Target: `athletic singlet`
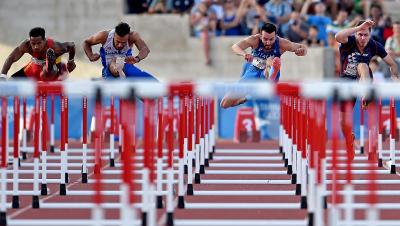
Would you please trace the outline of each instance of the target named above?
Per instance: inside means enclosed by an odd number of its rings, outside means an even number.
[[[341,69],[341,77],[344,77],[353,79],[357,79],[359,76],[357,71],[357,67],[359,63],[365,63],[369,65],[371,58],[377,55],[383,59],[387,56],[387,53],[382,45],[374,40],[369,41],[364,49],[363,53],[360,52],[357,46],[355,36],[348,36],[348,42],[340,45],[339,49],[340,53]]]
[[[121,50],[117,50],[114,45],[114,40],[115,28],[108,33],[107,41],[104,44],[100,49],[100,54],[102,62],[103,67],[108,67],[113,58],[121,57],[132,56],[132,49],[130,48],[128,43],[127,42],[125,47]]]
[[[261,39],[259,41],[258,47],[252,50],[251,55],[252,53],[253,58],[252,65],[260,69],[265,69],[266,65],[266,59],[270,57],[279,57],[281,56],[279,42],[279,37],[277,36],[275,41],[271,49],[267,50],[266,50],[264,45]]]
[[[39,53],[34,52],[30,55],[32,55],[31,61],[23,68],[24,72],[27,77],[31,77],[35,79],[40,80],[40,72],[41,74],[43,68],[46,64],[46,53],[49,48],[53,48],[54,42],[54,40],[50,38],[47,38],[46,49],[43,51]],[[62,63],[61,62],[61,56],[60,56],[56,58],[56,64]]]

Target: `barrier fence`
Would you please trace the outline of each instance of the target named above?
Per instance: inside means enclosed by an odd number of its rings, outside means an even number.
[[[258,208],[307,209],[307,222],[297,222],[312,225],[399,225],[399,221],[379,219],[379,210],[390,209],[399,209],[400,205],[377,202],[380,195],[398,195],[398,191],[381,191],[376,187],[380,182],[376,176],[384,166],[389,166],[383,173],[396,174],[396,115],[395,100],[400,94],[397,83],[382,83],[376,84],[321,82],[272,84],[262,83],[231,84],[202,82],[196,83],[99,82],[78,81],[80,82],[52,83],[11,82],[0,83],[1,109],[1,168],[0,225],[45,225],[46,221],[17,221],[8,219],[7,210],[20,208],[20,196],[32,195],[32,209],[92,209],[92,219],[78,223],[72,220],[63,222],[69,225],[158,225],[157,210],[165,207],[167,225],[175,225],[174,209],[197,208],[201,209],[224,208]],[[230,205],[222,207],[217,205],[187,205],[185,197],[197,195],[193,184],[200,184],[216,152],[215,119],[216,100],[228,93],[255,98],[269,98],[280,96],[280,120],[278,148],[291,179],[290,183],[295,185],[295,195],[301,196],[299,205]],[[340,110],[352,111],[353,99],[359,97],[369,102],[365,115],[361,110],[360,152],[365,155],[355,157],[368,159],[368,169],[360,172],[367,175],[368,180],[362,181],[352,178],[355,170],[354,151],[347,145],[344,151],[340,137],[341,129],[352,131],[352,114],[342,114]],[[87,195],[93,197],[92,203],[48,203],[40,201],[40,196],[49,196],[48,184],[59,184],[59,196]],[[382,99],[390,98],[390,112],[389,159],[383,149]],[[68,100],[72,97],[82,98],[82,122],[68,121]],[[28,142],[26,99],[30,96],[35,96],[33,142]],[[67,187],[75,166],[80,167],[80,183],[93,185],[90,191],[69,191]],[[82,138],[78,147],[71,148],[69,144],[68,127],[70,123],[82,123]],[[7,98],[12,97],[14,102],[13,149],[8,145]],[[136,105],[138,100],[143,102],[143,135],[140,140],[137,135]],[[93,130],[88,133],[88,98],[95,98]],[[110,181],[109,173],[122,179],[112,179],[121,185],[119,191],[108,191],[104,189]],[[119,220],[107,220],[103,211],[111,208],[120,210]],[[32,167],[33,179],[19,178],[21,165]],[[103,103],[106,99],[110,101],[110,129],[106,129],[104,122],[106,118]],[[356,209],[364,209],[368,212],[366,220],[354,219]],[[355,203],[354,196],[358,194],[368,195],[368,203]],[[60,120],[60,140],[56,142],[54,122]],[[359,183],[368,183],[368,191],[359,191],[353,186]],[[120,196],[119,202],[108,202],[106,197],[108,193]],[[32,190],[20,190],[20,183],[32,184]],[[58,172],[59,178],[47,178],[48,172]],[[54,110],[60,108],[60,119],[54,118]],[[54,104],[55,96],[60,98],[60,107]],[[20,112],[21,98],[23,111],[21,127]],[[119,109],[115,109],[115,100],[119,100]],[[27,162],[32,151],[33,163]],[[117,168],[122,170],[110,172],[108,168]],[[6,199],[12,195],[11,205]],[[6,186],[12,182],[12,191]],[[114,142],[118,136],[118,149]],[[46,101],[51,101],[50,110]],[[368,124],[364,128],[365,117]],[[331,131],[326,129],[331,124]],[[364,131],[368,134],[365,140]],[[245,195],[247,191],[238,194]]]

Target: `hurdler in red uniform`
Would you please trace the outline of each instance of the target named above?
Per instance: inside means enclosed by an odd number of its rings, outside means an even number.
[[[21,44],[12,51],[5,62],[1,71],[2,77],[7,78],[7,73],[13,63],[17,61],[26,53],[30,54],[32,58],[30,62],[20,70],[10,76],[12,78],[30,78],[39,81],[56,81],[65,79],[69,72],[73,71],[76,66],[74,61],[75,53],[75,46],[73,42],[67,42],[61,43],[45,37],[45,30],[39,27],[35,27],[29,33],[29,39],[24,40]],[[61,56],[68,52],[69,54],[69,59],[67,64],[61,63]]]

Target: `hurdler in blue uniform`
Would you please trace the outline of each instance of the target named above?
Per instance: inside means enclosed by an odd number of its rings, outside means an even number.
[[[270,23],[266,23],[261,28],[259,34],[250,36],[232,46],[232,50],[238,55],[244,57],[246,63],[244,64],[240,82],[248,81],[261,80],[267,79],[274,82],[278,82],[280,77],[280,56],[287,51],[293,52],[298,56],[302,56],[306,55],[307,50],[305,46],[301,44],[294,43],[286,39],[276,36],[277,29],[275,25]],[[223,108],[234,107],[247,101],[246,97],[236,98],[230,94],[226,94],[220,103]],[[250,54],[245,51],[249,48],[251,48],[251,52]]]
[[[134,65],[135,64],[146,58],[150,51],[148,47],[137,32],[131,31],[130,27],[127,23],[121,22],[114,29],[106,31],[101,31],[89,37],[84,41],[83,46],[85,52],[90,61],[97,61],[101,56],[102,66],[103,64],[102,77],[105,79],[109,79],[122,77],[140,79],[152,80],[157,81],[154,77],[148,73],[141,70]],[[92,52],[92,46],[96,45],[101,43],[100,54]],[[132,56],[132,48],[134,44],[139,51],[137,56]]]

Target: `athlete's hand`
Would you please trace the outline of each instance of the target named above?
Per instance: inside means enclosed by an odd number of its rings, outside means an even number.
[[[0,74],[0,81],[6,81],[7,79],[7,75],[3,74]]]
[[[253,58],[254,57],[250,54],[246,54],[245,53],[244,58],[247,62],[252,62]]]
[[[92,55],[88,57],[91,62],[95,62],[95,61],[99,60],[100,56],[98,53],[96,53],[92,54]]]
[[[134,56],[127,56],[125,59],[125,63],[132,64],[134,64],[138,62]]]
[[[399,75],[392,75],[391,77],[392,81],[397,82],[399,82],[400,80],[400,79]]]
[[[375,24],[375,22],[369,19],[365,21],[365,22],[358,26],[359,30],[369,29],[370,28],[374,26]]]
[[[296,49],[294,53],[298,56],[305,56],[307,54],[307,50],[305,46],[303,45],[300,46],[300,47]]]
[[[76,65],[74,61],[75,60],[69,60],[67,64],[67,68],[68,72],[72,72],[76,67]]]

